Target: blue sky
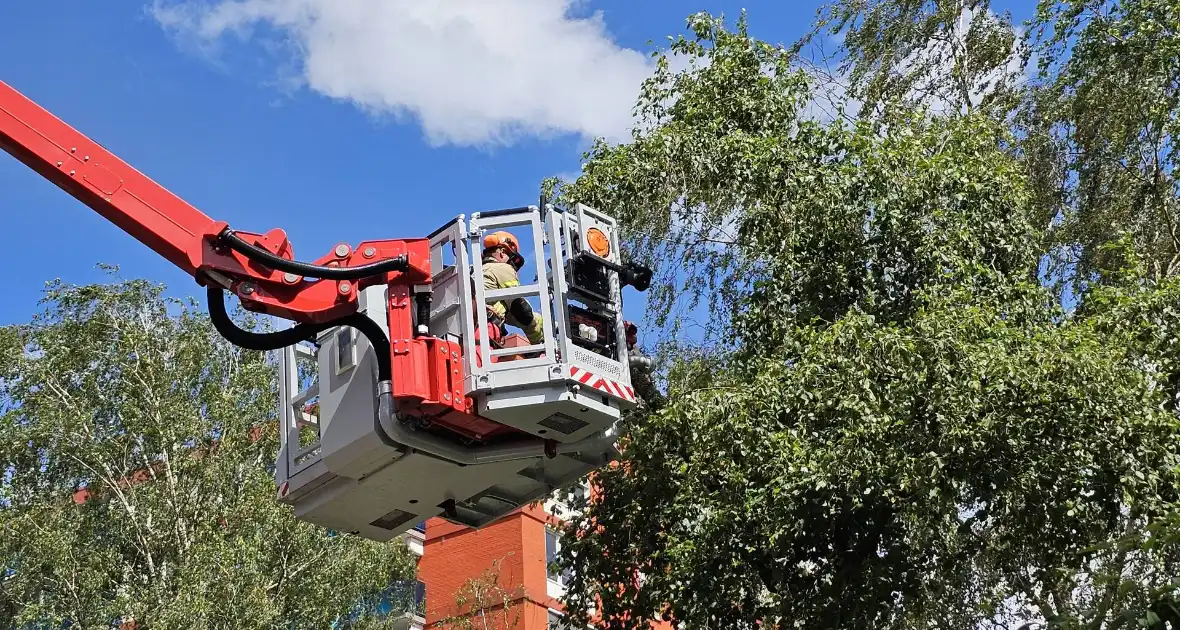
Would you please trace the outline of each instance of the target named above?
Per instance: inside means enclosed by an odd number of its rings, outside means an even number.
[[[423,236],[456,214],[534,203],[542,177],[576,171],[590,135],[622,131],[650,45],[682,31],[686,15],[701,9],[733,16],[745,7],[755,36],[788,44],[808,29],[819,2],[696,0],[689,2],[584,1],[564,15],[560,0],[456,0],[441,7],[404,0],[159,0],[101,2],[9,2],[0,14],[0,78],[208,214],[246,232],[285,228],[300,259],[316,259],[338,241]],[[105,279],[96,263],[117,264],[125,277],[144,277],[169,284],[171,294],[202,296],[192,279],[7,155],[0,156],[0,244],[6,254],[7,281],[0,307],[0,325],[29,320],[46,281],[57,278],[76,284]],[[396,119],[380,109],[389,104],[410,106],[417,114]],[[588,28],[583,19],[600,10],[604,29]],[[281,45],[301,36],[299,48]]]

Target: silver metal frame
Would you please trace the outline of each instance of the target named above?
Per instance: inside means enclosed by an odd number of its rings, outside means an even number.
[[[298,355],[315,360],[316,352],[300,343],[278,351],[279,389],[280,404],[279,417],[283,428],[279,431],[281,456],[276,467],[276,476],[281,472],[277,468],[282,467],[282,478],[288,480],[318,462],[318,452],[320,448],[320,428],[319,417],[302,411],[303,406],[319,395],[319,378],[315,379],[309,387],[303,389],[299,382]],[[317,433],[315,441],[305,447],[300,447],[300,432],[303,427],[313,427]]]
[[[438,338],[462,339],[464,356],[475,353],[474,330],[475,322],[468,316],[470,309],[463,306],[472,304],[474,298],[472,282],[464,272],[470,265],[466,243],[467,222],[461,214],[432,235],[429,240],[432,277],[432,291],[430,333]],[[446,263],[444,253],[449,249],[454,259],[452,263]]]
[[[317,350],[298,345],[278,351],[280,413],[284,428],[280,433],[280,454],[276,461],[275,478],[280,486],[278,500],[293,506],[297,518],[342,531],[350,531],[375,540],[388,540],[430,517],[439,516],[475,529],[490,524],[516,509],[549,496],[554,489],[577,481],[617,456],[612,436],[602,436],[557,446],[554,459],[547,457],[541,439],[525,445],[503,445],[471,450],[454,444],[455,453],[472,457],[470,461],[456,462],[449,453],[438,453],[416,446],[415,436],[402,429],[394,432],[391,438],[406,447],[404,455],[391,456],[386,463],[358,474],[329,470],[331,454],[319,455],[319,442],[298,450],[298,408],[318,391],[319,383],[300,389],[296,359],[300,354],[314,360],[320,371],[334,371],[334,360],[324,353],[335,353],[335,346],[327,342]],[[345,415],[324,418],[325,452],[332,445],[332,432],[361,419],[342,405],[336,409]],[[373,528],[370,512],[402,515],[408,518],[390,527]],[[441,487],[455,500],[455,516],[445,516],[434,504]],[[417,498],[433,484],[436,498],[415,506],[403,505],[408,498]],[[362,364],[373,359],[372,346],[358,347]],[[321,333],[321,339],[332,341],[338,328]],[[348,380],[367,377],[362,369],[344,377]],[[394,482],[406,476],[422,479],[416,483]],[[295,459],[317,450],[304,463]],[[330,407],[322,407],[326,415],[331,415]],[[349,389],[349,385],[340,383],[340,389]],[[377,414],[384,426],[383,413]],[[357,468],[350,463],[344,468]]]
[[[531,206],[521,212],[491,216],[472,215],[466,240],[473,280],[474,296],[472,305],[477,311],[466,318],[478,323],[479,330],[486,331],[488,323],[486,305],[491,301],[509,300],[519,297],[536,297],[541,305],[545,343],[512,348],[494,349],[487,342],[486,336],[482,335],[477,350],[483,365],[477,365],[475,351],[467,356],[467,393],[506,387],[511,387],[548,378],[547,367],[554,363],[556,346],[553,331],[552,296],[544,268],[546,239],[541,216],[537,207]],[[530,228],[538,276],[535,282],[505,289],[487,290],[483,288],[483,236],[485,231],[525,226]],[[544,352],[542,357],[499,363],[492,362],[490,358],[526,353]]]

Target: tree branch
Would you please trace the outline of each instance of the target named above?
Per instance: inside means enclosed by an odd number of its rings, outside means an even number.
[[[1107,584],[1104,594],[1095,612],[1094,619],[1088,627],[1092,630],[1100,630],[1103,626],[1107,619],[1108,613],[1114,605],[1117,593],[1122,582],[1128,550],[1124,547],[1120,549],[1113,564],[1116,577]],[[1133,509],[1128,515],[1126,524],[1123,531],[1123,538],[1129,537],[1133,533],[1137,515]]]

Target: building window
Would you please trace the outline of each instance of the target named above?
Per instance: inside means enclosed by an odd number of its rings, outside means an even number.
[[[546,529],[546,553],[547,575],[548,580],[557,584],[564,588],[569,584],[570,573],[568,570],[560,571],[556,565],[557,559],[557,555],[560,550],[560,535],[551,530]]]
[[[420,616],[424,615],[425,611],[426,597],[426,584],[421,580],[416,580],[413,600],[414,604],[413,609],[413,613]]]
[[[583,482],[576,487],[567,501],[557,498],[564,497],[564,493],[557,493],[544,501],[544,507],[547,512],[562,521],[569,521],[582,514],[584,506],[588,505],[590,497],[590,487],[588,482]]]

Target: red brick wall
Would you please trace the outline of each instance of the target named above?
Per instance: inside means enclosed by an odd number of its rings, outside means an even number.
[[[426,629],[442,628],[440,621],[458,612],[455,605],[456,594],[466,581],[478,578],[499,560],[499,588],[514,598],[507,618],[517,621],[513,630],[546,630],[548,622],[548,609],[563,611],[561,603],[547,594],[545,524],[558,522],[539,506],[515,511],[495,523],[475,531],[438,519],[430,519],[427,523],[423,554],[419,561],[418,579],[426,585]],[[671,624],[661,622],[651,624],[652,630],[671,630]],[[503,630],[503,617],[498,617],[497,630]]]
[[[524,584],[524,558],[520,519],[513,515],[479,530],[470,530],[439,519],[432,519],[427,522],[424,550],[418,566],[418,578],[426,585],[426,627],[433,627],[442,619],[457,613],[455,600],[461,588],[467,580],[480,578],[484,572],[493,568],[494,563],[499,562],[499,587],[515,598]]]
[[[545,512],[539,508],[528,508],[513,512],[499,521],[476,531],[433,518],[427,522],[423,556],[419,560],[418,577],[426,586],[426,628],[438,628],[440,621],[459,612],[456,606],[456,596],[467,580],[479,579],[498,562],[498,598],[510,597],[512,607],[506,617],[517,620],[516,630],[543,630],[547,624],[549,606],[560,611],[560,604],[546,594]]]

